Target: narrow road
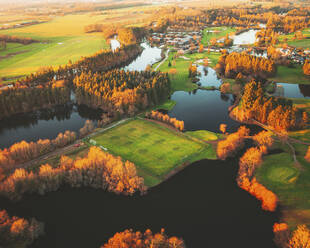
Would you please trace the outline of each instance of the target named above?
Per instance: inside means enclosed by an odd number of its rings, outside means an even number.
[[[158,71],[157,70],[168,58],[168,56],[170,49],[169,47],[168,50],[166,52],[164,60],[163,60],[155,67],[154,71]]]

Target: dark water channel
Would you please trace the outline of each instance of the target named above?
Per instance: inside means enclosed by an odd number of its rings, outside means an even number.
[[[276,219],[276,214],[262,211],[258,201],[236,185],[234,176],[237,171],[237,159],[224,162],[207,160],[194,163],[167,181],[152,189],[144,196],[136,195],[132,197],[121,196],[99,190],[85,189],[64,189],[58,192],[50,193],[45,196],[29,196],[20,202],[16,204],[0,198],[1,207],[8,209],[10,214],[28,217],[35,217],[46,224],[46,236],[37,241],[31,248],[66,248],[70,247],[81,248],[97,248],[117,232],[130,228],[143,231],[148,228],[158,233],[162,227],[166,229],[167,234],[183,237],[188,248],[215,247],[228,247],[247,248],[251,247],[268,248],[274,247],[273,242],[272,226]]]
[[[254,247],[274,248],[272,229],[273,224],[277,219],[277,213],[270,213],[261,210],[259,201],[237,186],[235,180],[238,167],[238,157],[228,161],[203,160],[192,164],[165,182],[149,190],[148,194],[143,196],[137,195],[131,197],[121,196],[101,190],[87,189],[71,189],[67,188],[42,196],[35,195],[27,196],[21,201],[16,203],[0,197],[0,207],[8,210],[9,214],[25,217],[33,217],[45,223],[46,235],[37,241],[31,248],[98,248],[117,232],[130,228],[143,231],[148,228],[155,232],[159,232],[162,227],[166,229],[167,235],[174,235],[183,238],[188,248],[221,247],[245,248]],[[234,100],[232,95],[224,95],[217,91],[198,90],[192,93],[176,92],[170,97],[178,103],[169,115],[185,121],[186,130],[194,130],[205,129],[217,132],[219,124],[226,123],[229,130],[237,129],[239,124],[228,117],[228,108]],[[22,139],[30,139],[49,138],[66,129],[77,130],[84,125],[85,119],[92,119],[92,113],[89,109],[79,110],[79,106],[74,106],[59,116],[51,114],[52,118],[46,113],[28,117],[19,117],[12,120],[5,120],[0,126],[0,139],[2,148]],[[202,74],[200,80],[202,86],[219,86],[221,81],[210,67],[206,75]]]

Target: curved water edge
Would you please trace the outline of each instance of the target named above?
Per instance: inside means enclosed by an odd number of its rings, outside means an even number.
[[[25,114],[16,115],[0,122],[0,149],[6,148],[17,142],[24,140],[29,142],[47,138],[50,139],[54,139],[61,132],[68,130],[78,132],[84,125],[86,120],[89,119],[95,121],[100,119],[102,111],[84,106],[68,103],[67,105],[43,110]],[[133,61],[127,66],[122,69],[128,70],[134,70],[143,71],[150,63],[150,65],[161,59],[161,49],[155,47],[151,47],[146,43],[142,43],[141,45],[144,49],[142,53]],[[71,102],[74,101],[74,96],[71,94]],[[117,44],[113,42],[116,47],[117,49]]]
[[[117,232],[130,228],[143,231],[149,228],[156,233],[164,226],[168,235],[173,235],[184,238],[187,247],[193,248],[203,247],[236,247],[240,248],[257,247],[274,247],[273,240],[272,225],[277,219],[277,213],[262,212],[259,201],[238,187],[233,176],[237,174],[238,158],[226,161],[212,160],[204,160],[194,163],[163,183],[149,190],[147,195],[141,196],[137,194],[131,197],[124,196],[98,190],[81,188],[77,189],[65,188],[57,192],[49,193],[44,196],[33,195],[27,196],[17,204],[0,198],[1,207],[7,208],[10,214],[26,217],[34,217],[46,224],[46,235],[35,242],[32,248],[63,248],[68,247],[87,248],[98,248]]]
[[[276,86],[275,91],[273,94],[274,96],[290,98],[301,98],[310,99],[310,85],[299,84],[281,83],[276,83]]]

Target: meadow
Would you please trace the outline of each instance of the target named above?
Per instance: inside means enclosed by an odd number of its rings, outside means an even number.
[[[41,67],[52,66],[56,66],[67,64],[70,59],[73,63],[82,57],[91,55],[102,49],[108,49],[110,46],[101,33],[94,33],[88,34],[84,32],[84,27],[91,24],[118,24],[126,26],[139,26],[143,25],[145,21],[151,14],[145,13],[151,7],[131,7],[121,9],[98,11],[85,13],[71,14],[55,17],[49,21],[44,23],[14,29],[0,30],[0,34],[4,34],[22,37],[30,37],[41,42],[28,45],[25,45],[8,43],[6,50],[0,50],[0,79],[5,78],[8,83],[10,78],[27,75],[36,71]],[[138,20],[137,13],[140,13]]]
[[[309,49],[310,47],[310,40],[309,42],[310,34],[310,30],[309,28],[302,30],[302,33],[305,39],[300,39],[302,40],[296,39],[294,40],[293,38],[295,34],[295,33],[288,34],[284,35],[280,35],[279,38],[279,40],[282,44],[284,41],[284,39],[287,39],[287,43],[289,46],[293,46],[299,48]]]
[[[231,27],[221,26],[223,27],[213,27],[207,28],[203,30],[203,36],[201,42],[204,46],[210,45],[209,44],[210,40],[214,38],[218,39],[217,40],[222,38],[226,36],[228,33],[228,35],[232,35],[236,30],[235,28]],[[210,31],[212,32],[209,32]]]
[[[192,139],[188,136],[170,129],[162,125],[142,119],[135,119],[110,129],[98,135],[91,138],[97,142],[97,144],[107,148],[110,153],[121,156],[122,158],[133,162],[137,167],[139,175],[144,177],[147,186],[153,186],[158,184],[163,180],[167,174],[185,163],[190,163],[205,158],[212,159],[216,159],[216,155],[211,145],[196,139]]]

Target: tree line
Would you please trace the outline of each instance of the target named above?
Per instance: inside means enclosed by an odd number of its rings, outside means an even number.
[[[102,32],[105,39],[107,40],[111,38],[116,35],[118,36],[117,40],[119,40],[121,44],[126,45],[134,44],[140,41],[146,36],[148,32],[147,31],[144,27],[125,27],[112,25],[102,24],[91,24],[84,27],[84,31],[87,33],[98,32]]]
[[[224,52],[220,57],[216,66],[216,70],[219,74],[224,75],[228,78],[235,78],[240,72],[244,75],[251,75],[255,77],[265,78],[270,77],[275,75],[276,71],[276,64],[271,60],[261,57],[250,55],[246,53],[239,53],[235,52],[229,53]]]
[[[15,82],[15,86],[19,87],[24,85],[29,86],[34,86],[43,84],[48,83],[54,80],[63,80],[72,81],[74,78],[76,76],[83,72],[92,72],[107,71],[126,65],[138,56],[142,52],[142,48],[138,45],[134,44],[134,45],[125,46],[119,49],[115,53],[110,50],[102,50],[89,57],[83,57],[79,60],[74,63],[70,62],[64,66],[59,66],[58,69],[53,69],[52,67],[42,68],[35,73],[33,73]]]
[[[25,113],[44,108],[49,108],[53,106],[67,103],[70,99],[70,89],[60,82],[52,82],[50,83],[36,86],[32,87],[24,86],[16,87],[7,87],[6,89],[0,90],[0,120],[15,114],[21,113]]]
[[[128,115],[132,116],[139,111],[155,105],[165,100],[169,96],[171,88],[170,82],[167,74],[159,72],[145,71],[138,72],[138,71],[111,70],[103,73],[83,73],[75,78],[73,81],[75,88],[76,96],[78,103],[82,103],[92,107],[99,108],[113,116],[119,117],[121,116]]]
[[[29,220],[23,219],[25,218],[20,218],[15,216],[11,217],[8,214],[5,210],[0,210],[0,247],[15,247],[16,244],[20,244],[22,248],[31,244],[36,239],[44,233],[44,225],[33,218]]]
[[[147,118],[157,120],[167,124],[179,130],[179,131],[183,131],[184,129],[184,121],[177,120],[176,118],[172,118],[168,116],[170,115],[159,113],[161,112],[155,111],[153,111],[146,113],[146,115],[145,115]]]
[[[74,142],[77,138],[76,132],[66,131],[63,133],[59,133],[57,137],[53,140],[45,139],[44,140],[40,139],[35,142],[31,142],[21,141],[14,144],[8,148],[1,150],[0,148],[0,167],[5,169],[9,169],[13,166],[22,163],[26,162],[50,152],[58,148],[61,148],[65,146]]]
[[[307,126],[309,120],[307,112],[300,110],[293,106],[292,101],[284,98],[280,98],[271,96],[265,96],[263,88],[261,83],[253,80],[245,85],[243,94],[241,100],[240,104],[232,110],[231,115],[235,118],[240,121],[247,121],[253,119],[258,121],[264,124],[268,125],[276,130],[281,131],[292,130],[302,128]]]
[[[267,147],[270,147],[272,145],[273,141],[270,134],[264,131],[258,134],[253,137],[247,137],[249,134],[249,130],[242,125],[237,132],[228,135],[225,139],[218,142],[217,147],[217,156],[221,159],[225,159],[234,155],[239,149],[243,147],[246,138],[251,138],[257,143],[257,147],[252,147],[247,150],[240,159],[239,164],[239,168],[237,180],[239,187],[245,190],[262,202],[262,207],[264,210],[273,211],[276,209],[277,203],[277,196],[273,192],[269,190],[257,181],[253,175],[255,170],[262,162],[262,156],[267,153]]]
[[[303,71],[304,75],[309,76],[310,76],[310,60],[306,60],[306,61],[303,66]]]
[[[179,238],[175,237],[169,237],[165,234],[165,230],[161,228],[161,232],[153,234],[151,230],[147,229],[143,234],[139,231],[134,231],[131,229],[125,231],[117,233],[104,244],[101,248],[114,248],[118,247],[127,248],[134,248],[132,247],[141,248],[185,248],[185,244],[183,240]]]
[[[64,185],[68,185],[72,187],[89,187],[105,189],[120,194],[131,195],[137,191],[144,193],[147,189],[144,183],[144,179],[138,176],[136,168],[134,164],[128,161],[123,161],[121,157],[117,157],[103,151],[97,147],[91,147],[85,157],[79,157],[74,160],[66,156],[62,156],[58,165],[55,168],[48,164],[41,165],[38,171],[31,171],[29,172],[24,169],[16,169],[13,173],[0,183],[0,194],[12,199],[20,199],[26,193],[37,193],[43,195],[48,192],[55,191]]]
[[[12,36],[8,35],[0,34],[0,41],[3,41],[7,43],[19,43],[25,45],[31,44],[32,43],[36,43],[40,41],[36,40],[35,40],[29,37],[24,37]]]

